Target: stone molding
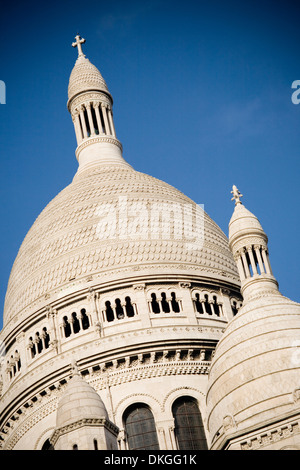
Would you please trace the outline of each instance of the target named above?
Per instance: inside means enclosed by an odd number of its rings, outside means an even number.
[[[87,426],[100,427],[104,427],[111,431],[115,437],[117,437],[120,429],[109,420],[105,418],[84,418],[62,427],[55,430],[53,434],[50,439],[51,444],[54,446],[59,438],[61,436],[77,429]]]

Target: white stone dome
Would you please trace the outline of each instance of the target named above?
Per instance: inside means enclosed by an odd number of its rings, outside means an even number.
[[[213,444],[218,440],[226,439],[226,432],[232,435],[245,433],[249,430],[259,428],[295,410],[294,396],[295,390],[299,390],[300,382],[299,340],[300,334],[300,305],[286,298],[279,293],[271,293],[266,292],[247,302],[229,323],[220,341],[217,346],[210,370],[207,398],[207,417],[208,427]]]
[[[63,427],[84,419],[108,419],[108,413],[102,400],[98,393],[79,375],[74,375],[67,385],[62,397],[58,403],[57,414],[56,427],[61,428]]]
[[[151,204],[181,204],[196,205],[189,198],[168,184],[150,176],[136,171],[129,166],[115,166],[100,165],[77,174],[72,183],[63,190],[46,206],[29,231],[20,248],[11,272],[6,295],[4,313],[5,325],[12,319],[21,321],[38,309],[49,304],[50,294],[54,298],[62,298],[72,282],[78,283],[76,289],[80,289],[80,283],[92,275],[97,282],[107,282],[111,279],[124,279],[132,274],[154,278],[159,273],[180,277],[188,272],[199,279],[219,280],[239,286],[239,279],[235,262],[228,246],[228,239],[214,221],[205,212],[204,217],[204,239],[201,248],[192,249],[185,239],[177,239],[172,232],[158,236],[150,232],[137,238],[131,235],[118,237],[113,235],[105,238],[96,231],[99,225],[99,207],[105,210],[105,204],[111,204],[118,209],[120,201],[141,202],[151,208]]]
[[[233,245],[238,237],[239,238],[244,236],[248,238],[249,234],[262,236],[267,242],[267,237],[257,217],[251,212],[241,203],[240,203],[235,206],[234,211],[229,223],[229,236],[230,244]]]
[[[102,91],[110,95],[105,81],[97,67],[92,64],[85,56],[80,56],[76,61],[74,66],[70,75],[68,89],[68,94],[69,102],[76,95],[82,92],[93,91]]]

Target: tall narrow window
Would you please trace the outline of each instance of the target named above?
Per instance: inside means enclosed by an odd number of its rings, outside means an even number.
[[[121,304],[121,300],[119,298],[115,300],[115,304],[116,312],[117,319],[123,319],[124,317],[124,312],[123,308]]]
[[[217,297],[215,295],[213,298],[214,302],[213,303],[214,311],[217,316],[220,316],[220,309],[219,305],[217,301]]]
[[[162,292],[161,297],[162,298],[161,301],[162,308],[163,312],[168,313],[170,312],[170,307],[168,302],[166,298],[166,293]]]
[[[159,450],[158,440],[153,415],[150,409],[146,405],[139,403],[130,407],[125,414],[125,426],[128,442],[128,446],[130,450]]]
[[[171,303],[173,312],[177,313],[180,312],[180,309],[178,301],[176,299],[176,294],[177,293],[173,292],[171,294]]]
[[[114,313],[112,308],[111,305],[110,301],[106,301],[105,303],[106,309],[106,319],[109,323],[110,322],[114,320]]]
[[[195,304],[197,312],[203,314],[204,312],[203,313],[203,308],[202,303],[200,299],[200,294],[198,293],[196,293],[195,298],[196,296],[195,303]]]
[[[81,309],[81,319],[82,329],[84,330],[89,328],[90,324],[88,314],[87,316],[86,311],[85,309]]]
[[[179,450],[207,450],[207,445],[205,433],[202,419],[196,400],[191,397],[181,397],[174,402],[172,410],[175,422],[175,434]]]
[[[151,294],[152,299],[151,304],[153,313],[158,314],[156,313],[160,313],[160,307],[158,302],[156,298],[156,294],[154,293]]]
[[[212,313],[211,306],[208,299],[208,295],[207,294],[203,297],[205,298],[205,302],[204,302],[206,313],[210,314],[211,315]]]
[[[78,333],[80,330],[81,329],[79,319],[78,320],[76,312],[73,312],[72,315],[73,330],[74,334]]]
[[[66,338],[70,336],[71,334],[71,326],[69,322],[68,323],[68,319],[67,316],[64,316],[63,319],[63,323],[64,333]]]
[[[131,300],[129,296],[128,296],[126,297],[125,298],[125,308],[127,317],[133,317],[135,313],[134,310],[134,308],[131,302]]]

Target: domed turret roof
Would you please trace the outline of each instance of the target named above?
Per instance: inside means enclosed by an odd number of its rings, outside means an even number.
[[[266,237],[262,227],[257,217],[252,213],[241,203],[235,206],[235,209],[229,223],[229,238],[232,243],[237,236],[247,235],[252,234],[258,233]]]
[[[59,428],[63,427],[83,419],[95,419],[108,418],[107,411],[103,402],[98,393],[78,374],[75,374],[70,380],[67,385],[63,395],[58,404],[57,412],[56,427]]]
[[[97,67],[92,64],[84,55],[79,56],[75,63],[69,79],[68,91],[68,95],[69,101],[75,96],[81,92],[92,91],[102,91],[106,93],[109,93],[106,83]]]

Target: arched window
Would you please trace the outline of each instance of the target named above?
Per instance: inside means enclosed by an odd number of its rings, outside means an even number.
[[[89,328],[90,324],[88,314],[87,316],[86,311],[85,309],[81,309],[81,319],[82,329],[85,330]]]
[[[46,327],[44,327],[43,330],[42,337],[43,337],[45,349],[48,349],[49,347],[50,341],[50,337]]]
[[[116,313],[117,319],[123,319],[124,317],[124,312],[123,308],[121,304],[121,301],[118,297],[116,300],[115,298],[115,303]]]
[[[42,450],[54,450],[54,448],[49,439],[47,439],[44,443],[41,449]]]
[[[213,301],[214,311],[217,316],[220,316],[220,309],[219,305],[217,301],[217,297],[215,296],[213,296]]]
[[[140,403],[132,406],[127,410],[124,416],[126,434],[128,442],[128,446],[130,450],[159,450],[158,440],[153,415],[150,409],[145,405]]]
[[[174,402],[172,410],[175,422],[175,434],[177,441],[179,450],[207,450],[207,444],[202,419],[196,400],[190,397],[181,397]]]
[[[125,298],[125,306],[127,317],[133,317],[135,313],[134,314],[134,309],[129,296],[128,296],[126,297]]]
[[[178,301],[176,299],[176,294],[177,293],[173,292],[171,294],[171,300],[172,298],[171,303],[173,312],[177,313],[180,312],[180,309]]]
[[[195,304],[197,312],[202,314],[204,313],[202,303],[200,299],[200,294],[198,293],[196,293],[195,298],[196,296]]]
[[[206,313],[210,314],[211,315],[212,313],[211,306],[209,302],[208,296],[207,294],[203,297],[205,298],[205,302],[204,302]]]
[[[80,325],[79,318],[78,320],[76,312],[73,312],[72,315],[73,332],[75,334],[79,332],[81,328]]]
[[[156,298],[156,294],[154,293],[152,293],[151,295],[152,301],[151,299],[151,304],[153,313],[158,314],[156,313],[160,313],[160,307],[158,302]]]
[[[71,334],[71,326],[66,315],[65,317],[64,315],[63,319],[63,323],[64,333],[66,338],[70,336]]]
[[[162,292],[161,295],[161,303],[163,312],[168,313],[170,312],[170,307],[168,302],[166,298],[166,293]]]
[[[106,301],[105,304],[106,308],[105,313],[106,311],[106,319],[109,323],[110,322],[114,320],[114,313],[112,308],[111,305],[110,301]]]

